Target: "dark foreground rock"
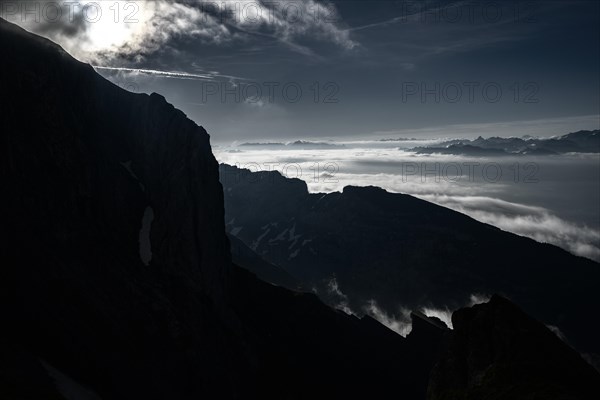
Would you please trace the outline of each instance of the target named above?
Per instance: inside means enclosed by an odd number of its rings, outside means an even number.
[[[454,330],[445,354],[432,371],[427,400],[492,400],[538,399],[542,400],[573,399],[587,400],[600,398],[600,375],[571,348],[545,326],[528,316],[507,300],[499,296],[493,296],[489,303],[460,310],[454,313],[452,319]]]

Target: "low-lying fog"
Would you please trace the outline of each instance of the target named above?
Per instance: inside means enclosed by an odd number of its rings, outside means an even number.
[[[417,147],[434,146],[443,140],[399,140],[385,141],[322,142],[317,143],[305,142],[284,145],[279,143],[261,144],[236,144],[229,146],[215,146],[213,150],[219,162],[235,165],[255,171],[264,170],[277,170],[289,178],[300,178],[306,182],[310,192],[325,192],[340,191],[347,185],[365,186],[372,185],[381,187],[389,191],[410,194],[464,213],[476,219],[514,233],[557,245],[573,253],[600,261],[600,154],[571,153],[558,155],[519,155],[482,157],[434,154],[418,154],[410,149]]]

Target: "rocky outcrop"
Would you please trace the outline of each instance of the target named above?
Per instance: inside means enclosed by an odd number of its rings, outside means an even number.
[[[452,319],[454,328],[447,351],[432,371],[427,398],[431,400],[459,400],[569,399],[589,400],[600,396],[600,375],[571,348],[545,326],[524,313],[508,300],[499,296],[493,296],[489,303],[479,305],[454,312]]]

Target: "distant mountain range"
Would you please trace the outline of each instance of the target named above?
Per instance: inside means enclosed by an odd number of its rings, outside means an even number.
[[[253,142],[243,143],[238,146],[241,147],[247,147],[255,149],[273,149],[306,150],[344,148],[346,147],[341,144],[330,143],[326,142],[318,142],[298,140],[296,141],[287,143],[273,142],[259,143],[261,142]]]
[[[567,134],[559,137],[542,139],[529,137],[519,138],[509,138],[493,137],[486,139],[479,137],[473,140],[453,140],[429,147],[417,147],[412,150],[420,154],[446,154],[472,156],[498,156],[531,155],[554,155],[568,153],[600,153],[600,130],[580,131]]]
[[[220,185],[218,165],[212,153],[207,132],[158,95],[132,94],[100,77],[91,66],[78,62],[57,45],[0,19],[0,88],[0,177],[2,181],[0,239],[0,399],[72,400],[145,399],[149,400],[226,399],[402,398],[427,400],[468,398],[506,400],[529,398],[589,400],[598,397],[600,375],[576,352],[507,299],[495,295],[487,304],[455,312],[452,332],[440,320],[412,312],[412,332],[404,339],[367,315],[361,318],[331,309],[315,295],[281,287],[298,285],[290,273],[256,255],[266,256],[264,244],[286,242],[286,259],[308,260],[299,247],[318,249],[324,257],[319,263],[338,270],[341,261],[348,262],[348,270],[361,272],[339,277],[344,286],[354,276],[367,284],[396,278],[371,261],[399,254],[371,244],[389,237],[405,237],[394,246],[425,244],[410,257],[413,272],[431,267],[442,296],[452,293],[453,278],[465,279],[460,268],[482,262],[482,247],[491,253],[461,288],[480,280],[514,283],[514,300],[536,310],[536,294],[556,289],[555,298],[540,297],[550,314],[560,313],[559,326],[581,328],[584,314],[588,320],[580,340],[598,336],[593,313],[598,305],[588,289],[596,283],[597,265],[553,248],[514,238],[455,213],[409,197],[391,197],[382,190],[349,188],[343,197],[309,198],[304,185],[272,175],[284,188],[280,191],[266,191],[275,186],[249,186],[245,201],[241,185]],[[261,233],[246,245],[226,236],[223,195],[239,207],[240,239],[245,231]],[[269,218],[278,217],[290,228],[274,236],[264,232],[278,222]],[[405,274],[416,286],[409,296],[427,288],[418,274]],[[420,224],[408,225],[397,236],[400,216],[413,216]],[[444,267],[436,269],[427,253],[447,256]],[[319,236],[304,242],[309,225],[319,226]],[[279,287],[260,280],[249,269],[280,283]],[[524,261],[506,256],[511,250],[526,253]],[[518,264],[526,278],[511,280]],[[300,283],[318,272],[310,265]],[[326,211],[310,217],[307,207]],[[267,217],[264,230],[252,225]],[[498,262],[515,263],[498,271]],[[421,226],[432,236],[426,244]],[[298,226],[284,216],[293,212]],[[252,209],[265,215],[247,215]],[[374,250],[364,253],[362,243]]]

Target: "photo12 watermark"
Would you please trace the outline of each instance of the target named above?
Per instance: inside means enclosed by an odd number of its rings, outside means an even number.
[[[435,24],[464,24],[468,25],[508,23],[521,24],[529,24],[538,22],[540,4],[536,1],[491,1],[481,0],[453,2],[429,1],[400,0],[393,3],[400,16],[397,20],[402,23]]]
[[[221,179],[222,183],[238,183],[242,182],[253,183],[268,183],[273,184],[282,183],[277,178],[280,176],[287,179],[300,179],[310,183],[339,183],[338,175],[340,170],[338,162],[315,162],[303,167],[300,163],[254,162],[248,162],[246,163],[236,163],[229,167],[221,171]]]
[[[0,17],[12,21],[49,24],[63,22],[76,24],[80,22],[93,23],[108,21],[116,23],[133,24],[139,23],[140,1],[71,1],[26,1],[6,1],[0,2]]]
[[[511,164],[503,165],[497,162],[449,162],[445,163],[435,162],[405,162],[400,164],[399,173],[403,183],[412,182],[430,183],[432,182],[439,183],[443,181],[451,183],[470,182],[477,182],[496,183],[501,182],[523,183],[528,184],[535,183],[539,183],[539,165],[534,162],[521,163],[517,162]]]
[[[432,82],[422,81],[406,81],[401,84],[400,96],[403,103],[419,102],[423,104],[430,103],[466,103],[473,104],[478,102],[491,103],[499,103],[504,99],[515,103],[530,104],[536,104],[540,102],[539,94],[541,87],[539,83],[533,81],[525,82],[514,82],[507,84],[491,81],[480,82],[476,81],[452,82],[442,82],[436,81]]]
[[[335,104],[340,102],[340,86],[335,82],[330,81],[322,82],[316,81],[308,84],[292,81],[283,82],[271,81],[254,82],[248,81],[235,82],[231,81],[202,81],[200,85],[200,91],[196,94],[202,104],[213,102],[237,104],[241,103],[250,104],[272,104],[277,102],[286,103],[297,103],[303,100],[320,104]]]
[[[254,26],[258,27],[264,24],[284,23],[288,24],[312,22],[317,23],[333,23],[341,21],[334,4],[306,1],[198,1],[180,1],[200,15],[198,22],[228,24],[241,24],[249,27]],[[0,17],[25,22],[48,23],[63,21],[74,23],[81,19],[88,23],[96,23],[107,18],[116,23],[136,23],[141,22],[139,18],[144,9],[152,8],[160,12],[161,1],[146,0],[142,1],[120,1],[110,0],[88,1],[25,1],[0,1]]]

